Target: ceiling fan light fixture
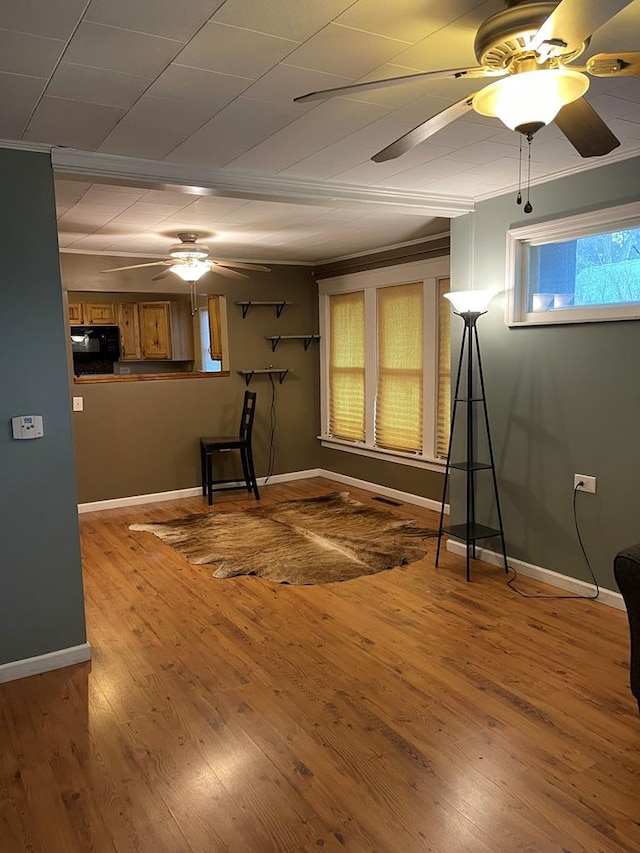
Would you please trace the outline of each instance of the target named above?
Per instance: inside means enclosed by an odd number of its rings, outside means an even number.
[[[195,259],[189,259],[183,263],[173,265],[170,269],[186,282],[196,282],[205,274],[210,270],[210,264],[201,260]]]
[[[562,66],[557,68],[546,68],[516,73],[492,83],[476,94],[473,99],[473,109],[480,114],[499,118],[509,129],[531,134],[553,121],[561,108],[583,96],[589,87],[589,79],[582,73]]]

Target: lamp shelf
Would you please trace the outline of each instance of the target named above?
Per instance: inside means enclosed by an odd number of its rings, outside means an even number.
[[[274,368],[271,367],[267,368],[240,370],[237,372],[244,377],[246,386],[248,387],[254,375],[265,374],[273,374],[278,375],[279,384],[283,383],[285,377],[290,370],[287,368]]]
[[[442,532],[461,540],[465,542],[472,542],[478,540],[502,535],[502,530],[477,523],[463,523],[461,524],[447,525],[442,527]]]
[[[242,318],[245,319],[249,311],[252,306],[268,306],[275,307],[276,317],[279,319],[285,307],[294,304],[285,300],[269,301],[258,301],[250,300],[248,301],[239,301],[234,303],[242,308]]]
[[[489,470],[493,467],[489,463],[462,461],[455,463],[450,463],[448,468],[452,468],[465,471],[470,471]]]
[[[307,351],[312,342],[320,340],[320,334],[309,334],[307,335],[286,335],[266,336],[266,339],[271,342],[272,351],[275,352],[280,341],[287,340],[301,340],[304,344],[304,350]]]

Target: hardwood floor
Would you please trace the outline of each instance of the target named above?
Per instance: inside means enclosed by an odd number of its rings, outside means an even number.
[[[208,566],[192,566],[150,534],[129,532],[129,522],[167,519],[207,508],[199,498],[81,515],[88,630],[93,662],[0,686],[0,853],[130,853],[310,853],[397,853],[473,853],[640,851],[640,716],[628,686],[628,632],[625,614],[589,601],[525,601],[507,589],[503,572],[485,564],[474,565],[472,584],[464,582],[464,560],[445,552],[440,569],[434,570],[435,541],[422,562],[344,583],[292,588],[249,577],[215,581]],[[336,485],[317,479],[264,488],[264,502],[325,493]],[[405,505],[394,511],[437,527],[436,514]],[[216,498],[218,508],[241,507],[253,499],[234,493]],[[523,577],[519,585],[530,591],[554,591]],[[350,489],[352,495],[369,503],[371,494]]]

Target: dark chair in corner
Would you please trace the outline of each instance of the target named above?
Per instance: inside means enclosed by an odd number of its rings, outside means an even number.
[[[640,544],[621,550],[614,559],[614,576],[623,597],[626,606],[630,631],[630,683],[631,691],[638,702],[638,707],[640,712]]]
[[[238,436],[223,436],[201,437],[200,442],[202,485],[202,494],[208,496],[208,504],[212,506],[214,486],[224,484],[233,483],[237,480],[229,480],[213,479],[213,454],[217,451],[239,450],[245,482],[245,486],[227,486],[227,488],[246,488],[248,492],[253,491],[256,501],[260,499],[254,468],[252,449],[252,433],[257,393],[246,390],[244,394],[244,400]]]

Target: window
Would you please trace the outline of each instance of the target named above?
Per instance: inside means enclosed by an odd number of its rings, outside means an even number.
[[[610,209],[512,230],[508,235],[508,271],[510,290],[508,322],[513,325],[615,320],[640,317],[640,204],[635,203]]]
[[[446,455],[449,430],[449,324],[450,306],[441,297],[448,289],[448,258],[346,275],[320,281],[322,411],[322,441],[325,446],[425,467],[437,467]]]

